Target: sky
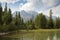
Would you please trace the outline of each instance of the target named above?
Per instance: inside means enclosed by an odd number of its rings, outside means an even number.
[[[46,15],[49,16],[49,10],[52,9],[53,15],[54,16],[60,16],[60,0],[0,0],[1,4],[2,2],[2,7],[4,8],[6,2],[7,4],[9,9],[10,7],[12,11],[12,13],[16,11],[23,11],[21,10],[28,11],[35,11],[39,13],[42,12]]]

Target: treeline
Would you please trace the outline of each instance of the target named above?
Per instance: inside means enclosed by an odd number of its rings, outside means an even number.
[[[4,12],[2,7],[0,3],[0,32],[5,32],[12,31],[26,29],[27,30],[31,29],[29,30],[36,29],[53,29],[60,28],[60,17],[56,17],[56,20],[54,20],[52,19],[52,15],[53,13],[51,9],[50,12],[49,14],[50,14],[49,18],[45,18],[47,17],[42,13],[38,14],[34,20],[34,17],[33,17],[29,20],[26,22],[25,23],[22,17],[21,18],[20,12],[16,12],[15,18],[14,16],[13,18],[12,12],[10,8],[8,10],[7,7],[7,2],[5,5]]]
[[[12,31],[16,30],[23,29],[24,24],[25,25],[22,18],[21,19],[20,12],[16,12],[15,18],[14,16],[13,18],[12,12],[10,8],[8,10],[7,6],[7,2],[5,5],[4,12],[2,7],[0,3],[0,32],[5,32]]]

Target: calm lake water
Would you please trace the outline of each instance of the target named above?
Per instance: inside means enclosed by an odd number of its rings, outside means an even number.
[[[31,32],[27,33],[17,33],[13,34],[6,36],[8,35],[1,37],[0,36],[0,40],[60,40],[60,32],[56,31],[58,32],[36,32],[32,33],[34,32],[29,33]]]

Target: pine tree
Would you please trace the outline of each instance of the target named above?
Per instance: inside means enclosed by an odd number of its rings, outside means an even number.
[[[60,28],[60,17],[57,17],[56,20],[56,27],[54,28]]]
[[[12,17],[11,10],[10,7],[7,15],[8,16],[7,19],[6,24],[10,24],[12,21]]]
[[[2,7],[0,2],[0,25],[2,25]]]
[[[41,24],[42,22],[42,27],[40,28],[46,29],[47,27],[47,20],[45,15],[43,15],[42,18]]]
[[[47,20],[45,16],[45,14],[44,16],[41,12],[37,17],[35,21],[37,26],[39,26],[39,28],[46,28]]]
[[[16,11],[15,22],[16,30],[18,25],[18,19],[17,21],[18,17],[17,19],[17,13]]]
[[[39,28],[40,26],[40,16],[39,15],[41,14],[37,15],[36,19],[35,20],[35,24],[36,28]]]
[[[21,21],[21,19],[20,12],[18,12],[18,20],[17,18],[18,22],[18,28],[21,29],[21,24],[22,26]]]
[[[50,10],[50,16],[48,20],[48,28],[54,28],[54,25],[52,17],[52,10]]]
[[[7,4],[6,2],[4,10],[3,21],[5,24],[7,22],[8,14],[7,8]]]
[[[4,12],[7,13],[7,4],[6,2]]]
[[[16,12],[15,23],[17,29],[21,29],[22,28],[21,25],[21,19],[20,12]]]

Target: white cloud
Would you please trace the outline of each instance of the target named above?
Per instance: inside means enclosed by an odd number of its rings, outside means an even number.
[[[60,5],[58,6],[57,6],[53,8],[52,7],[53,13],[53,15],[60,16]]]
[[[49,15],[50,11],[49,13],[50,9],[52,9],[53,15],[54,16],[60,16],[60,5],[49,9],[45,11],[41,11],[46,15],[49,16]],[[40,11],[39,13],[41,13]]]
[[[38,8],[41,8],[41,5],[40,0],[27,0],[27,4],[26,2],[21,8],[20,6],[20,10],[26,10],[24,11],[33,10],[35,11],[36,10],[41,10]],[[38,5],[39,5],[39,6],[38,7]]]
[[[3,2],[10,3],[14,3],[20,0],[0,0],[1,3],[5,3]]]
[[[26,11],[31,10],[39,12],[39,11],[44,13],[45,15],[49,15],[49,10],[52,9],[53,9],[53,13],[55,14],[52,15],[59,16],[60,11],[58,10],[60,10],[60,6],[56,6],[59,1],[60,0],[27,0],[27,3],[26,3],[20,7],[20,10],[25,10]]]
[[[21,7],[20,5],[20,10],[25,10],[25,11],[29,10],[33,10],[34,8],[32,3],[27,3],[25,4]]]
[[[56,5],[56,4],[58,0],[42,0],[43,3],[47,5],[45,6],[52,6]]]
[[[58,0],[27,0],[27,4],[26,2],[21,8],[20,6],[20,10],[27,10],[25,11],[30,10],[38,11],[45,10],[57,4]]]
[[[25,4],[22,3],[20,3],[19,7],[21,7]]]

